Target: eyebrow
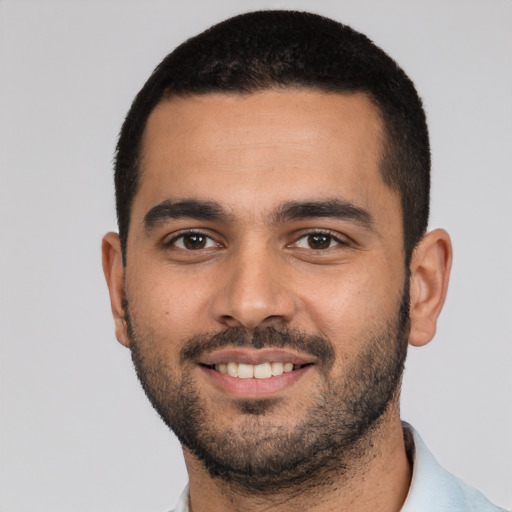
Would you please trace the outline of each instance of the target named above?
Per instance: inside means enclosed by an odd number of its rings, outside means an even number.
[[[366,210],[349,201],[337,198],[327,200],[311,201],[304,202],[300,201],[291,201],[284,204],[277,208],[272,217],[275,223],[281,223],[293,220],[301,220],[311,218],[333,218],[352,221],[369,230],[373,230],[373,219],[370,213]]]
[[[282,204],[273,211],[270,217],[272,223],[277,224],[297,220],[302,220],[312,218],[333,218],[352,221],[369,230],[373,230],[373,220],[371,214],[366,210],[349,201],[337,198],[314,201],[292,201]],[[169,219],[188,218],[205,221],[228,222],[232,217],[220,204],[214,201],[209,201],[190,199],[175,201],[168,199],[151,208],[144,216],[144,225],[147,233]]]
[[[231,216],[217,203],[213,201],[206,201],[191,199],[176,201],[166,200],[151,208],[144,216],[144,225],[147,232],[148,232],[169,219],[173,219],[188,218],[205,221],[219,221],[226,222]]]

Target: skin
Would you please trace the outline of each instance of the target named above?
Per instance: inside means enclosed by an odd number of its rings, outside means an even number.
[[[213,334],[230,327],[254,328],[269,326],[283,326],[328,338],[334,347],[335,359],[331,373],[333,379],[343,379],[344,370],[356,359],[369,332],[379,330],[396,315],[405,280],[401,205],[399,196],[383,183],[379,169],[383,128],[376,107],[362,94],[340,95],[305,90],[267,91],[248,95],[222,94],[176,98],[161,102],[150,115],[145,132],[141,183],[133,203],[127,250],[127,265],[123,267],[118,235],[109,232],[103,240],[103,265],[110,293],[117,338],[125,347],[130,345],[123,306],[123,284],[133,320],[154,342],[144,348],[147,358],[160,356],[178,377],[184,373],[178,354],[185,340],[197,334]],[[346,478],[326,484],[320,494],[313,489],[293,496],[248,496],[219,479],[213,479],[193,454],[184,449],[190,484],[191,507],[194,512],[244,510],[400,510],[409,488],[411,469],[404,449],[397,396],[366,445],[365,456],[357,460]],[[427,234],[414,250],[411,266],[410,344],[423,345],[432,339],[446,293],[451,262],[451,245],[447,233],[440,229]],[[273,394],[281,403],[267,412],[264,419],[279,428],[289,429],[300,419],[303,409],[314,402],[322,386],[318,369],[314,366],[299,379]],[[260,428],[256,420],[241,413],[235,402],[241,396],[222,389],[198,366],[191,371],[210,418],[218,428]],[[229,215],[223,220],[161,219],[149,229],[144,220],[150,210],[164,201],[190,199],[216,202]],[[320,202],[334,199],[347,202],[368,213],[369,225],[350,218],[326,217],[276,219],[275,211],[288,201]],[[207,235],[207,246],[198,250],[187,249],[179,235],[189,228]],[[320,232],[331,236],[327,249],[311,249],[307,236]]]

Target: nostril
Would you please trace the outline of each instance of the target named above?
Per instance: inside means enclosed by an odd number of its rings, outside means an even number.
[[[278,326],[284,325],[286,322],[284,316],[278,315],[271,315],[267,317],[259,324],[263,327]]]
[[[232,316],[228,315],[222,315],[219,319],[222,323],[229,327],[244,327],[237,319]]]
[[[216,320],[227,327],[240,327],[245,329],[252,330],[261,327],[274,327],[278,328],[288,326],[290,319],[282,315],[270,315],[265,317],[256,315],[241,314],[237,316],[231,315],[222,315]]]

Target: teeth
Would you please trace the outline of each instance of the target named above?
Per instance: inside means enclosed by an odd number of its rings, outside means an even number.
[[[254,378],[259,379],[263,379],[270,378],[272,375],[271,367],[270,363],[262,363],[264,364],[255,365],[254,368]]]
[[[238,364],[234,362],[229,362],[231,363],[227,363],[227,374],[231,376],[232,377],[238,377]]]
[[[294,367],[294,363],[268,362],[256,365],[232,362],[226,363],[216,364],[214,369],[222,373],[234,377],[246,379],[254,378],[259,379],[266,379],[274,376],[278,376],[284,373],[288,373],[301,367],[298,365]]]
[[[271,365],[271,371],[273,376],[278,376],[282,374],[284,372],[283,363],[277,362],[272,362]]]
[[[291,363],[285,363],[283,366],[284,373],[285,372],[289,372],[293,371],[294,365]]]
[[[247,379],[253,378],[254,376],[254,367],[253,365],[240,363],[239,365],[238,363],[238,378]]]

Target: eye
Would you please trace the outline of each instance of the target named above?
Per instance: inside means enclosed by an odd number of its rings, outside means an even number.
[[[217,247],[220,245],[208,236],[202,233],[196,232],[190,232],[188,233],[183,233],[173,238],[169,243],[169,245],[185,250],[190,251],[196,251],[211,248]]]
[[[339,239],[330,234],[326,233],[316,232],[318,233],[311,233],[300,237],[294,245],[297,247],[301,248],[317,250],[325,250],[338,245],[343,244]]]

